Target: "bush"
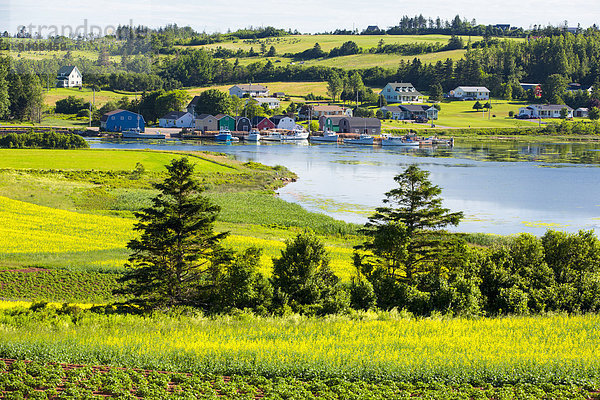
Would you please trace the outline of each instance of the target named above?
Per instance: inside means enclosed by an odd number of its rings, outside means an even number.
[[[50,131],[41,133],[35,133],[33,130],[28,133],[20,133],[22,134],[11,133],[0,138],[0,148],[33,148],[56,149],[66,149],[89,148],[88,143],[79,135],[67,133],[58,133],[54,131]]]

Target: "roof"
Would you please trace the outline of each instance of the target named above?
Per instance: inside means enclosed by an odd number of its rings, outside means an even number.
[[[250,119],[246,117],[242,116],[239,116],[235,117],[235,119],[236,123],[242,120],[248,120],[246,121],[250,122]]]
[[[200,120],[202,120],[208,118],[208,117],[212,117],[215,118],[212,115],[208,114],[201,114],[195,119]]]
[[[108,117],[125,112],[126,113],[130,113],[134,115],[139,116],[142,121],[144,121],[144,119],[142,115],[140,114],[138,114],[128,110],[118,109],[106,113],[101,117],[100,121],[104,122],[108,120]]]
[[[431,108],[431,106],[427,105],[401,105],[400,108],[410,112],[422,112],[427,110]]]
[[[240,85],[235,85],[231,88],[237,87],[242,90],[245,91],[265,91],[269,89],[266,86],[257,84],[238,84]]]
[[[199,100],[200,96],[194,96],[192,100],[190,102],[187,107],[196,106]]]
[[[398,113],[403,111],[403,109],[398,106],[385,106],[380,108],[384,109],[389,112],[398,112]]]
[[[67,76],[71,74],[74,69],[78,69],[77,68],[76,66],[64,66],[60,68],[58,72],[58,75],[65,75]]]
[[[577,111],[589,111],[589,109],[585,107],[581,107],[577,109],[575,110]]]
[[[333,124],[339,124],[339,122],[341,119],[348,118],[350,117],[345,116],[324,116],[320,117],[323,118],[326,120],[331,120]]]
[[[466,92],[491,92],[486,87],[480,86],[460,86],[455,89],[456,90],[461,89]]]
[[[286,115],[277,115],[270,117],[270,118],[272,122],[277,123],[282,119],[287,118],[289,118],[293,120],[294,119]]]
[[[171,111],[159,119],[171,119],[176,120],[182,117],[187,114],[189,114],[188,112],[180,111]]]
[[[320,111],[324,112],[329,111],[335,111],[344,112],[344,110],[342,107],[333,105],[315,105],[317,106],[313,106],[313,111]]]
[[[350,126],[354,126],[379,127],[381,126],[381,121],[377,118],[372,118],[350,117],[344,117],[346,118],[342,118],[347,120]]]
[[[268,119],[267,117],[263,116],[253,116],[251,120],[253,125],[256,125],[263,121],[264,119]]]
[[[233,119],[234,118],[226,114],[219,114],[214,117],[218,120],[219,120],[226,117],[231,118]]]
[[[260,103],[279,102],[279,99],[272,97],[257,97],[253,99]]]
[[[539,110],[554,111],[559,111],[565,108],[569,111],[572,111],[573,109],[567,105],[546,104],[537,104],[535,105],[530,105],[526,108],[535,108]]]

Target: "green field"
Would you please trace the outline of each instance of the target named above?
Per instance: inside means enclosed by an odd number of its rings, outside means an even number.
[[[79,98],[83,98],[85,102],[90,102],[94,104],[99,108],[106,103],[110,101],[115,102],[126,96],[129,100],[133,100],[135,98],[135,94],[129,93],[119,93],[112,91],[105,91],[107,90],[93,92],[91,88],[84,88],[80,89],[76,88],[56,88],[50,87],[50,91],[44,90],[44,100],[46,105],[53,107],[57,100],[63,99],[69,96],[74,96]]]
[[[401,44],[416,43],[439,44],[446,45],[451,37],[447,35],[291,35],[281,37],[252,40],[243,40],[229,41],[199,46],[180,46],[184,48],[205,48],[207,49],[220,47],[234,50],[241,49],[247,51],[251,48],[258,52],[263,42],[267,47],[274,46],[278,54],[291,53],[297,53],[313,47],[318,42],[323,51],[329,51],[335,47],[339,47],[344,43],[348,41],[354,41],[359,47],[364,48],[376,47],[381,39],[384,44]],[[476,36],[470,37],[471,41],[478,41],[484,38]],[[462,38],[466,43],[470,38],[466,36]]]
[[[129,171],[134,169],[137,163],[141,163],[146,170],[154,172],[165,172],[164,166],[177,155],[173,153],[146,151],[92,150],[48,150],[26,149],[0,149],[0,168],[27,169],[85,170],[98,170],[102,171],[117,170]],[[237,171],[233,168],[216,162],[208,156],[196,156],[191,158],[199,172],[212,172],[232,173]]]
[[[164,165],[181,153],[146,151],[83,150],[7,150],[0,150],[0,234],[3,250],[0,254],[0,268],[11,269],[45,268],[75,271],[122,271],[129,253],[125,246],[135,235],[132,229],[134,223],[133,212],[150,205],[151,199],[157,193],[150,185],[164,177]],[[209,190],[205,193],[223,209],[216,230],[232,232],[224,244],[235,249],[242,249],[254,245],[264,249],[261,268],[266,275],[270,274],[273,257],[278,256],[286,240],[308,228],[323,236],[331,253],[332,266],[343,279],[349,280],[353,272],[351,264],[352,246],[358,242],[349,236],[356,232],[356,226],[306,211],[297,205],[284,202],[265,191],[281,185],[280,178],[290,173],[280,168],[262,167],[256,164],[242,164],[223,157],[204,153],[195,153],[190,156],[196,166],[197,177]],[[24,279],[20,284],[21,299],[35,299],[40,295],[33,280]],[[60,295],[53,292],[46,295],[53,300],[61,300]],[[145,168],[143,172],[135,172],[137,162]],[[2,288],[14,294],[10,285]],[[31,286],[29,291],[24,289],[28,281]]]
[[[237,59],[241,65],[246,65],[257,62],[265,62],[269,59],[275,66],[291,64],[306,66],[321,66],[342,68],[349,70],[379,67],[393,69],[397,68],[401,60],[405,62],[410,62],[415,59],[419,59],[423,63],[435,63],[438,61],[444,61],[449,58],[455,61],[462,58],[465,54],[465,50],[453,50],[410,56],[405,56],[393,54],[360,54],[337,57],[308,60],[301,62],[294,61],[293,59],[284,57],[248,57]],[[234,62],[235,58],[228,61]]]

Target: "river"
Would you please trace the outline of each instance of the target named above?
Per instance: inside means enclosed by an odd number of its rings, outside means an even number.
[[[466,217],[455,230],[463,232],[480,232],[506,235],[525,232],[541,235],[548,229],[575,231],[582,229],[593,230],[600,235],[600,145],[571,143],[561,144],[480,141],[472,142],[457,140],[455,148],[418,149],[398,148],[394,149],[366,146],[354,146],[330,144],[311,145],[307,143],[273,144],[216,144],[209,142],[192,143],[175,141],[141,143],[89,140],[91,148],[183,150],[215,151],[234,155],[239,161],[254,161],[269,165],[283,165],[298,174],[299,180],[277,191],[282,199],[299,204],[309,210],[323,213],[348,222],[364,223],[372,209],[382,204],[384,193],[395,187],[393,178],[411,164],[415,164],[431,173],[430,180],[441,187],[444,206],[454,211],[463,211]]]

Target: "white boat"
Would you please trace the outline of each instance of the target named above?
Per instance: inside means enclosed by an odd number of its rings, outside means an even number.
[[[359,138],[355,139],[344,139],[344,143],[346,144],[361,145],[373,145],[374,143],[374,139],[372,136],[368,135],[360,135]]]
[[[133,128],[128,130],[122,131],[122,138],[125,139],[165,139],[165,135],[160,133],[154,134],[146,134],[142,133],[139,129],[135,128]]]
[[[309,135],[308,131],[306,131],[302,129],[294,129],[291,133],[287,134],[281,136],[281,140],[304,140],[308,139]]]
[[[382,139],[381,144],[383,146],[399,146],[414,147],[418,147],[420,143],[417,141],[404,137],[395,136],[387,135],[382,135]]]
[[[247,141],[252,142],[257,142],[262,139],[260,138],[262,137],[260,133],[257,129],[252,129],[246,139]]]
[[[280,133],[271,132],[260,136],[262,137],[261,138],[261,140],[268,141],[281,141],[282,139],[282,134]]]
[[[216,135],[215,138],[216,141],[231,141],[232,137],[231,132],[228,128],[223,128],[218,132],[220,133]]]
[[[311,135],[309,139],[310,139],[311,142],[320,142],[333,143],[337,143],[339,139],[339,135],[337,133],[330,131],[324,131],[322,136],[315,136]]]

